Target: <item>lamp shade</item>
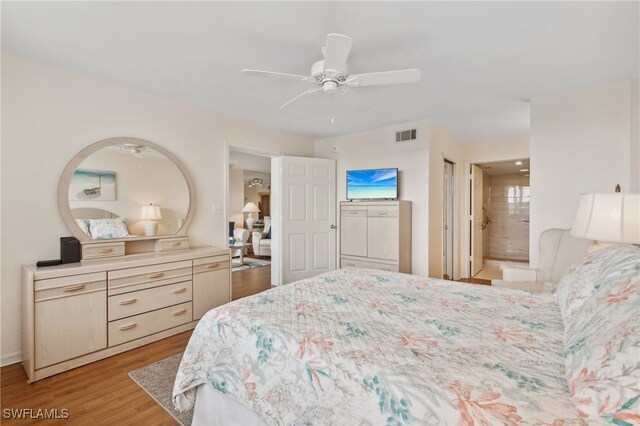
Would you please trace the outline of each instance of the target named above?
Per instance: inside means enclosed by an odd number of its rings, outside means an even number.
[[[242,210],[242,212],[247,213],[251,213],[260,212],[259,208],[257,207],[255,203],[251,202],[248,202],[244,207]]]
[[[569,234],[576,237],[606,242],[640,244],[640,194],[609,193],[611,194],[582,194],[579,202],[578,210],[574,224]]]
[[[142,208],[140,220],[160,220],[162,219],[160,206],[151,204],[147,205],[143,205]]]

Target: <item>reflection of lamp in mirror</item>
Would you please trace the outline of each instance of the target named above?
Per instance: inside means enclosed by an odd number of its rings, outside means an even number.
[[[162,219],[161,213],[160,206],[151,204],[147,205],[143,205],[140,220],[146,221],[144,225],[145,235],[148,236],[152,236],[156,235],[158,227],[157,221]]]
[[[255,220],[253,217],[253,213],[261,212],[254,202],[248,202],[244,207],[242,210],[243,213],[248,213],[248,216],[246,220],[247,227],[250,233],[252,230],[253,226],[255,222]]]

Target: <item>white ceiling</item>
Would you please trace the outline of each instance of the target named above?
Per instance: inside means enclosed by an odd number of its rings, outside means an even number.
[[[236,116],[289,132],[316,139],[431,117],[460,138],[470,141],[528,132],[530,98],[639,76],[639,2],[212,2],[2,2],[2,48],[20,54],[94,75],[211,110]],[[279,111],[278,106],[309,88],[302,83],[254,78],[240,75],[241,68],[252,68],[308,75],[311,64],[322,58],[320,49],[328,32],[342,33],[354,38],[349,63],[352,73],[372,72],[416,67],[422,71],[422,80],[417,84],[360,88],[357,92],[373,106],[362,112],[351,95],[336,99],[334,105],[324,93],[307,97],[290,109]]]

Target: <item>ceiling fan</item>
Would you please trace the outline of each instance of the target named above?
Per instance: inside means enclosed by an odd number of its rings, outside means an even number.
[[[248,69],[241,70],[244,75],[272,78],[295,80],[316,86],[299,95],[282,105],[280,110],[306,95],[319,92],[334,94],[345,94],[350,92],[355,93],[350,88],[359,87],[411,83],[419,81],[421,74],[419,69],[411,69],[359,74],[349,74],[347,61],[352,45],[352,39],[348,36],[332,33],[327,35],[322,51],[325,58],[312,64],[310,76],[306,76],[277,72]]]

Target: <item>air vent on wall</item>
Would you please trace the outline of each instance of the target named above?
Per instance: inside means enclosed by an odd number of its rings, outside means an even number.
[[[418,129],[411,129],[409,130],[405,130],[397,132],[396,133],[396,143],[409,141],[416,140],[417,130]]]

